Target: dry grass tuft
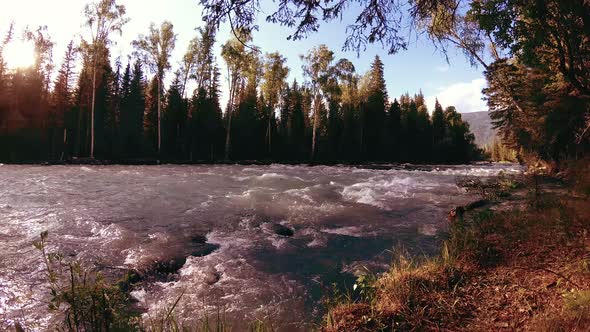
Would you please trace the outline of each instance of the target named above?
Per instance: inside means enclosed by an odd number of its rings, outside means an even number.
[[[590,206],[588,199],[551,182],[545,186],[545,192],[535,190],[524,204],[516,204],[514,209],[503,211],[478,211],[453,221],[449,226],[448,238],[438,258],[411,260],[400,254],[389,271],[379,276],[372,285],[373,296],[369,299],[332,308],[327,316],[325,331],[503,331],[520,330],[543,331],[590,331]]]

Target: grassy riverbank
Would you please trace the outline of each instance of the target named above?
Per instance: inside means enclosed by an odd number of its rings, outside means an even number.
[[[559,184],[552,180],[531,181],[511,195],[516,198],[487,207],[473,210],[450,220],[448,238],[438,257],[413,260],[399,254],[390,270],[366,285],[363,278],[356,286],[361,287],[366,295],[331,307],[325,318],[323,331],[389,331],[394,330],[481,331],[516,330],[545,331],[586,331],[590,325],[590,226],[589,182],[587,171],[582,167],[573,173],[569,184]]]

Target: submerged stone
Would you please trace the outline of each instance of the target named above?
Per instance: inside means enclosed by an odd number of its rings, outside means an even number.
[[[161,259],[156,261],[140,273],[140,280],[152,279],[161,280],[173,280],[178,277],[178,272],[186,263],[188,256],[198,257],[202,257],[210,254],[221,247],[217,244],[207,243],[206,237],[201,235],[192,236],[184,245],[179,243],[182,249],[179,249],[180,253],[171,257]]]
[[[155,263],[150,270],[153,274],[160,275],[167,275],[176,273],[179,269],[183,267],[186,262],[187,258],[186,256],[179,256],[169,259],[160,261]]]
[[[290,237],[294,235],[294,230],[288,227],[278,224],[273,223],[269,225],[269,229],[276,234],[282,236]]]
[[[220,280],[221,276],[221,274],[217,271],[207,271],[204,278],[203,282],[209,285],[212,285],[216,283]]]
[[[196,235],[191,236],[191,242],[194,243],[206,243],[207,239],[205,235],[198,234]]]
[[[191,249],[191,256],[198,257],[200,257],[205,256],[210,254],[221,247],[217,244],[205,243],[201,243]]]

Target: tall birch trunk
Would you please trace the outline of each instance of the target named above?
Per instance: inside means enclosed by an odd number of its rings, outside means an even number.
[[[91,131],[90,154],[90,158],[94,158],[95,135],[94,130],[95,123],[94,122],[95,105],[96,93],[96,76],[97,74],[96,55],[94,55],[95,59],[94,60],[93,70],[92,91],[91,114]]]

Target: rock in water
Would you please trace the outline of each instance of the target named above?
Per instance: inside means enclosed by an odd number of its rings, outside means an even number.
[[[183,267],[187,260],[186,256],[179,256],[173,258],[156,262],[151,269],[152,273],[153,273],[165,276],[171,274],[177,273],[178,270]]]
[[[216,283],[220,280],[221,276],[222,275],[218,272],[214,270],[210,271],[208,271],[205,273],[204,282],[205,283],[209,285],[212,285]]]
[[[283,236],[290,237],[294,235],[294,231],[290,228],[282,225],[280,224],[271,223],[269,226],[270,231],[271,231],[278,235]]]
[[[206,243],[207,239],[208,238],[204,235],[198,234],[191,236],[191,241],[193,244],[197,244],[197,243],[201,244],[202,243]]]
[[[210,254],[216,250],[220,247],[218,244],[204,243],[198,243],[200,244],[195,244],[191,250],[190,256],[199,257],[205,256]]]

